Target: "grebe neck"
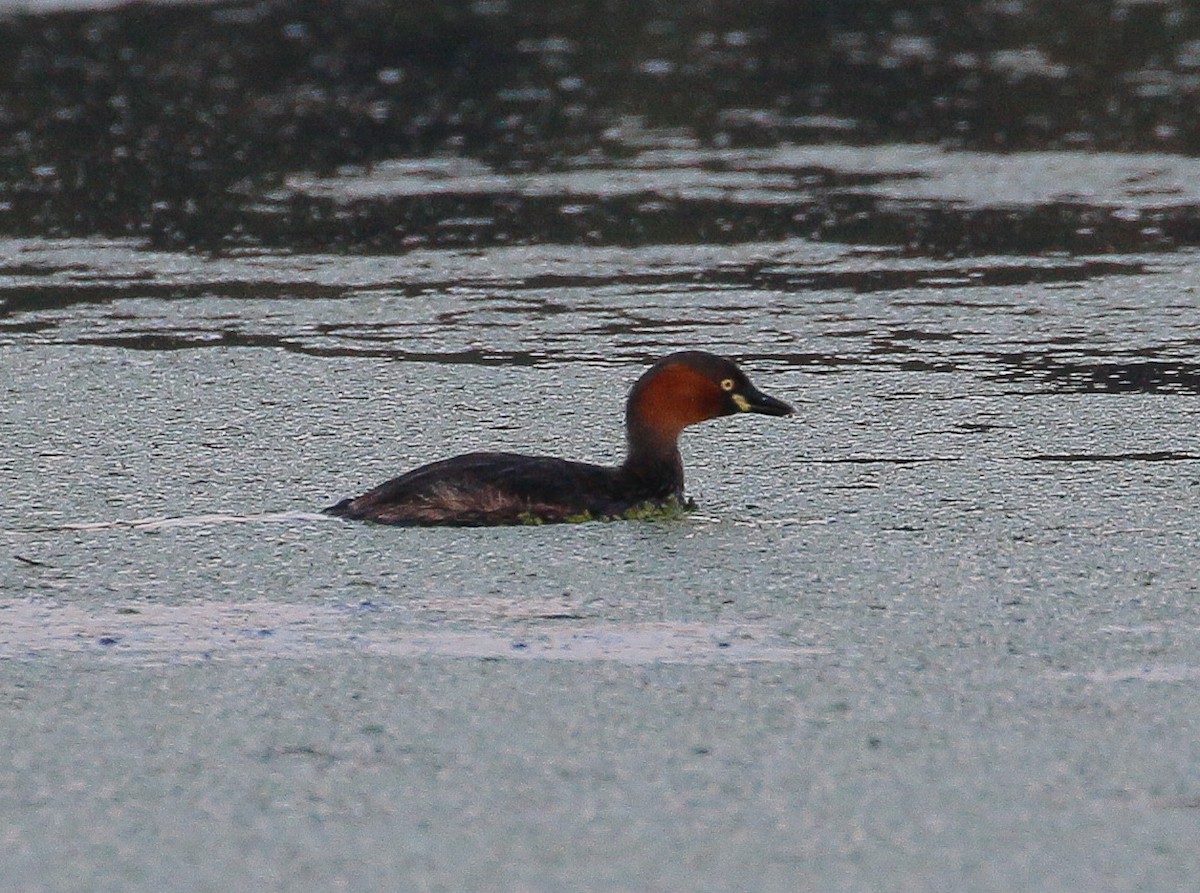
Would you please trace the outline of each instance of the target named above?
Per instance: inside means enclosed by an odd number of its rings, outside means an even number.
[[[648,426],[639,425],[635,419],[628,419],[627,424],[628,453],[620,469],[624,474],[651,489],[667,494],[682,494],[684,482],[683,466],[678,446],[678,432],[664,432]]]

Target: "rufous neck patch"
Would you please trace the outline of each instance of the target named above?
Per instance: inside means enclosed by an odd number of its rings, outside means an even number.
[[[707,377],[683,364],[674,364],[662,369],[639,390],[631,404],[631,420],[660,435],[674,437],[685,427],[723,414],[724,396],[718,385]]]

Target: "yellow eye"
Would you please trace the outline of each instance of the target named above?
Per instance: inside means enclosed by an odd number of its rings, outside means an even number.
[[[734,380],[730,378],[726,378],[720,382],[720,386],[723,391],[729,392],[733,390],[735,386]]]

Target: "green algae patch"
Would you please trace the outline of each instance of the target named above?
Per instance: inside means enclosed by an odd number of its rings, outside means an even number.
[[[659,521],[678,519],[697,508],[694,501],[690,499],[682,500],[672,499],[662,503],[645,503],[632,507],[612,520]]]

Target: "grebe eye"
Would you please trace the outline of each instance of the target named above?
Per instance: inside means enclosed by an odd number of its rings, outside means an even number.
[[[730,378],[726,378],[720,382],[720,386],[723,391],[729,392],[733,390],[735,386],[734,380]]]

